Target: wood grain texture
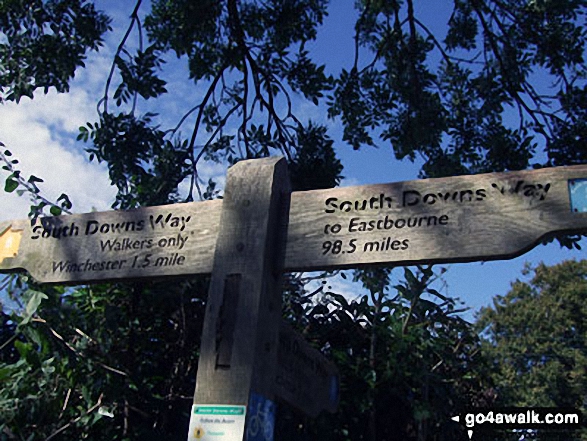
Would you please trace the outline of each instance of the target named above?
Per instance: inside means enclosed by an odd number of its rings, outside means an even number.
[[[571,212],[568,185],[569,180],[587,178],[587,165],[526,171],[475,175],[292,193],[285,267],[287,271],[353,267],[381,263],[404,265],[420,263],[461,262],[512,258],[529,250],[547,236],[562,233],[587,232],[587,214]],[[21,234],[17,256],[0,255],[0,270],[26,269],[40,282],[80,282],[148,277],[175,276],[210,272],[218,231],[222,200],[144,208],[127,212],[117,211],[45,218],[33,227],[27,220],[0,223],[0,246],[4,234]],[[43,238],[42,232],[56,237]]]
[[[365,264],[388,263],[408,264],[442,262],[461,262],[512,258],[527,251],[549,235],[566,232],[574,233],[587,231],[587,213],[571,212],[568,181],[587,177],[587,166],[574,166],[528,171],[477,175],[424,180],[297,193],[293,193],[286,261],[286,268],[301,270],[352,267]],[[338,225],[341,229],[337,234],[333,229]],[[336,240],[340,247],[334,248]]]
[[[274,399],[274,383],[277,355],[279,325],[281,316],[281,288],[290,193],[285,159],[268,158],[263,160],[245,161],[238,163],[229,170],[220,219],[203,331],[194,404],[234,404],[247,405],[250,393],[254,392],[268,399]]]
[[[39,282],[75,282],[138,278],[147,276],[154,277],[210,272],[214,247],[222,205],[220,201],[206,201],[204,202],[150,207],[133,210],[89,213],[42,218],[33,225],[27,220],[0,223],[0,232],[5,231],[0,239],[11,232],[18,231],[21,235],[20,246],[16,256],[0,259],[0,270],[25,269]]]

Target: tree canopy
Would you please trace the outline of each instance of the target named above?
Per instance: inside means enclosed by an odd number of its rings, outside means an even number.
[[[99,49],[103,42],[102,36],[109,28],[110,19],[103,12],[97,11],[92,3],[78,0],[66,1],[17,1],[0,1],[0,31],[3,38],[0,43],[0,58],[2,62],[2,69],[0,73],[0,101],[20,101],[22,97],[32,98],[36,89],[41,88],[46,92],[53,87],[59,92],[68,92],[69,83],[78,67],[83,67],[87,51]]]
[[[516,281],[506,295],[496,297],[492,307],[482,309],[477,325],[484,335],[484,351],[491,363],[498,400],[503,406],[573,408],[586,412],[585,393],[587,385],[584,373],[587,366],[586,326],[587,308],[584,300],[587,289],[587,261],[567,261],[551,267],[542,264],[535,268],[528,268],[525,276],[533,276],[528,282]],[[587,439],[587,432],[583,431],[576,439]]]
[[[427,2],[412,0],[357,0],[352,64],[333,74],[309,49],[334,2],[323,0],[154,0],[145,4],[137,0],[115,52],[94,119],[80,128],[78,137],[90,160],[105,163],[118,194],[112,206],[120,209],[219,197],[218,183],[201,179],[202,162],[230,165],[240,160],[281,153],[288,159],[294,190],[334,187],[341,181],[342,166],[328,128],[295,112],[295,101],[316,105],[344,128],[343,140],[356,151],[371,146],[392,149],[397,159],[422,160],[421,175],[431,177],[585,163],[585,0],[453,0],[445,33],[432,32],[420,12]],[[26,275],[7,277],[2,286],[19,306],[10,314],[3,312],[0,333],[0,439],[170,440],[185,437],[196,375],[198,350],[207,289],[207,277],[189,278],[175,282],[133,282],[76,287],[42,286]],[[352,301],[328,288],[328,281],[312,292],[304,285],[312,275],[288,274],[284,288],[284,317],[337,363],[342,373],[341,411],[311,421],[283,407],[279,411],[277,439],[390,440],[464,440],[467,434],[449,418],[468,406],[492,405],[495,399],[493,381],[511,402],[531,402],[507,385],[502,374],[492,375],[484,350],[497,365],[506,351],[499,346],[501,335],[495,334],[493,346],[482,346],[472,326],[458,316],[457,303],[434,288],[432,267],[398,269],[378,268],[356,271],[353,277],[370,293]],[[86,0],[0,1],[0,100],[17,102],[39,90],[64,92],[89,51],[98,50],[112,21]],[[185,83],[202,92],[172,127],[163,127],[152,103],[175,92],[167,83],[166,65],[174,56],[186,60]],[[30,193],[34,202],[30,217],[70,210],[73,205],[65,193],[56,202],[44,198],[37,185],[39,177],[24,178],[8,146],[0,154],[7,175],[4,191]],[[553,371],[547,353],[535,361],[549,366],[526,381],[552,388],[568,399],[584,385],[576,375],[571,382]],[[583,361],[566,349],[556,353],[554,363],[571,363],[569,374]],[[482,324],[501,323],[503,316],[484,312]],[[527,336],[527,345],[537,351],[554,349]],[[578,304],[578,292],[562,284],[562,294]],[[520,286],[515,296],[539,297],[533,289]],[[576,323],[561,310],[562,323]],[[551,330],[567,338],[559,323]],[[181,182],[188,182],[188,192],[179,192]]]
[[[532,165],[564,165],[584,162],[583,149],[571,147],[566,137],[581,139],[580,98],[584,89],[584,1],[545,2],[493,1],[455,1],[445,37],[433,34],[416,14],[413,0],[401,1],[363,1],[359,3],[361,14],[356,26],[356,61],[350,70],[343,70],[336,83],[331,114],[341,115],[345,128],[345,139],[355,148],[374,143],[372,128],[378,128],[381,139],[390,141],[397,158],[421,156],[425,159],[422,175],[434,176],[522,169]],[[513,126],[503,115],[508,111],[518,113],[517,124]],[[361,50],[369,61],[359,64]],[[545,82],[536,81],[536,75],[545,75]],[[542,150],[546,156],[535,157]],[[568,106],[570,96],[573,104]]]

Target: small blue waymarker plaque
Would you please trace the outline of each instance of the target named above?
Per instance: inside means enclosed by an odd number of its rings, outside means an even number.
[[[582,179],[574,179],[568,181],[571,209],[574,212],[587,212],[587,177]]]
[[[270,400],[256,393],[251,393],[249,401],[249,410],[247,413],[247,420],[246,441],[274,441],[273,437],[275,424],[275,404]]]

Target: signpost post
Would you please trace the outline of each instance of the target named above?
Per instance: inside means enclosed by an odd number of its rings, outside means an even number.
[[[281,314],[281,286],[290,195],[285,159],[269,159],[240,162],[229,170],[223,201],[203,330],[194,402],[192,410],[188,440],[242,440],[245,429],[245,418],[239,424],[231,423],[209,429],[206,423],[212,419],[197,413],[203,405],[240,405],[249,421],[247,439],[258,439],[257,434],[269,435],[266,439],[273,440],[274,414],[274,385]],[[212,431],[226,434],[221,438],[208,434]]]
[[[188,440],[273,440],[275,397],[313,416],[324,410],[335,411],[338,401],[338,373],[334,366],[281,321],[280,278],[283,271],[347,268],[380,263],[408,264],[508,259],[524,253],[551,235],[587,232],[587,165],[446,178],[290,193],[285,160],[271,158],[241,162],[229,169],[224,200],[44,218],[31,225],[30,220],[0,222],[0,271],[26,270],[41,283],[75,283],[212,273],[191,423]]]

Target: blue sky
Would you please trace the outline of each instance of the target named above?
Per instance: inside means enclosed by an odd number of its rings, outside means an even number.
[[[515,259],[498,261],[443,265],[437,265],[448,269],[438,284],[443,288],[443,292],[460,299],[472,309],[463,315],[469,320],[473,320],[474,312],[483,306],[491,305],[494,295],[505,295],[516,279],[529,280],[521,274],[526,262],[534,266],[541,262],[551,265],[567,259],[582,259],[586,257],[587,240],[582,239],[582,250],[561,249],[557,242],[546,245],[540,245],[529,252]],[[345,167],[343,173],[353,184],[369,184],[417,179],[421,164],[414,164],[408,161],[397,161],[394,157],[390,146],[380,142],[379,148],[365,148],[357,152],[339,141],[337,151]],[[336,0],[336,6],[327,18],[313,48],[322,61],[330,67],[329,73],[335,74],[342,68],[350,69],[353,61],[353,27],[357,14],[353,9],[354,0]],[[451,12],[453,1],[415,1],[415,12],[425,25],[442,40],[446,31],[446,24]],[[340,127],[331,127],[331,134],[338,132],[340,137]],[[402,271],[397,269],[396,276],[401,277]],[[499,236],[496,231],[496,241]]]
[[[39,93],[32,101],[24,99],[19,105],[8,103],[0,107],[0,139],[20,161],[24,175],[36,174],[46,180],[40,187],[48,198],[56,199],[62,192],[67,192],[73,201],[75,212],[85,212],[93,209],[108,210],[116,191],[110,186],[106,166],[88,162],[81,143],[75,141],[79,126],[96,119],[95,106],[101,95],[116,46],[128,23],[128,17],[134,6],[134,2],[97,1],[97,6],[112,15],[114,32],[107,37],[106,46],[98,53],[91,54],[87,63],[88,68],[77,72],[70,93],[59,95],[52,92],[45,96]],[[550,265],[569,258],[582,259],[585,255],[584,251],[561,249],[557,242],[544,246],[539,246],[523,256],[512,260],[481,263],[442,265],[449,269],[435,287],[444,293],[459,298],[473,309],[464,316],[471,320],[475,309],[490,304],[494,295],[506,293],[514,279],[523,277],[521,272],[526,262],[536,265],[540,260]],[[390,146],[380,142],[379,148],[365,148],[357,152],[341,141],[342,127],[339,121],[327,120],[325,108],[312,106],[300,101],[294,104],[303,115],[329,127],[329,135],[335,140],[336,150],[344,166],[345,185],[354,185],[391,182],[416,179],[420,165],[394,159]],[[327,73],[336,74],[343,68],[350,68],[354,57],[353,26],[356,16],[353,6],[355,0],[331,0],[332,7],[316,42],[308,46],[317,61],[327,64]],[[166,116],[166,125],[172,125],[198,98],[199,91],[192,87],[184,94],[185,63],[170,61],[165,75],[170,95],[156,103],[159,113]],[[416,10],[422,20],[433,32],[442,33],[449,15],[452,1],[416,1]],[[27,216],[29,204],[26,199],[1,192],[0,197],[0,220],[23,218]],[[220,165],[205,165],[201,171],[204,177],[216,177],[222,185],[225,170]],[[338,276],[330,282],[334,290],[349,293],[356,292],[357,288]],[[401,277],[402,271],[397,269],[396,277]],[[582,248],[587,247],[585,239]]]

